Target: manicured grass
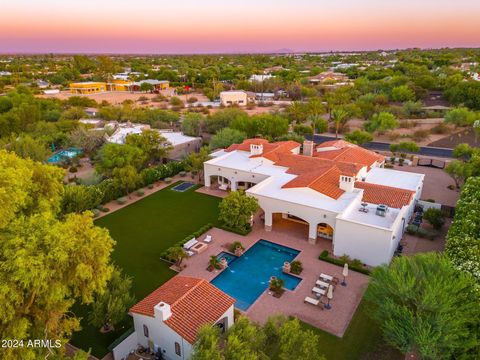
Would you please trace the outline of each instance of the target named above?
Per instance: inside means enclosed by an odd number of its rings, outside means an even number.
[[[195,192],[198,186],[181,193],[169,189],[177,184],[172,185],[122,209],[97,220],[96,225],[108,228],[112,237],[117,243],[112,254],[112,259],[127,274],[133,278],[133,291],[138,301],[175,275],[166,263],[160,260],[160,253],[208,223],[218,225],[218,205],[221,199]],[[92,348],[92,354],[100,358],[108,352],[107,347],[119,336],[131,326],[131,319],[127,314],[125,323],[117,327],[117,331],[109,334],[100,334],[98,330],[89,325],[87,321],[82,321],[83,330],[75,334],[72,340],[73,344],[83,349]],[[88,309],[83,307],[76,310],[78,316],[83,317],[87,315]]]
[[[382,338],[381,330],[378,324],[370,318],[368,314],[372,307],[364,300],[362,300],[343,338],[338,337],[305,323],[303,323],[304,328],[313,330],[319,336],[321,352],[328,360],[342,360],[379,359],[399,360],[404,358],[399,352],[385,344]],[[335,311],[333,309],[327,311]]]

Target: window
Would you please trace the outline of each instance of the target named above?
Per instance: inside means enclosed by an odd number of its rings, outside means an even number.
[[[145,325],[143,325],[143,328],[144,336],[148,338],[149,336],[149,331],[147,326]]]
[[[177,342],[175,342],[175,351],[176,355],[181,356],[181,351],[180,344]]]

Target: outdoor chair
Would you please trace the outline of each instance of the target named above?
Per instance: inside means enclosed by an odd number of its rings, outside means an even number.
[[[319,287],[313,287],[312,290],[312,292],[317,294],[324,295],[326,294],[326,290],[318,288]]]
[[[195,252],[189,250],[187,251],[186,252],[189,257],[190,257],[196,254],[195,253]]]
[[[194,238],[186,242],[183,246],[183,247],[185,250],[189,250],[192,247],[198,243],[199,242],[195,239],[197,238]]]
[[[321,280],[317,280],[316,283],[316,285],[320,287],[321,288],[328,288],[329,285],[330,284]]]
[[[333,277],[329,275],[322,273],[321,273],[319,277],[321,279],[327,282],[331,282],[333,279]]]
[[[304,302],[307,303],[317,306],[320,304],[320,300],[319,299],[315,299],[307,296],[306,298],[305,296]]]
[[[204,240],[205,243],[209,243],[212,242],[212,237],[211,235],[207,235]]]

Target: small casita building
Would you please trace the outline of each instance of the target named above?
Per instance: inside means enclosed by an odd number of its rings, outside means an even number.
[[[125,359],[140,346],[148,348],[155,353],[161,353],[165,360],[179,360],[189,359],[200,328],[206,324],[218,326],[223,332],[234,324],[234,306],[235,300],[205,280],[181,275],[177,275],[165,283],[131,308],[129,314],[133,317],[134,325],[134,332],[127,337],[123,342],[113,349],[114,360],[120,360]]]
[[[305,224],[308,228],[308,241],[314,244],[319,236],[332,241],[334,256],[348,255],[372,266],[390,262],[421,194],[423,186],[424,175],[382,168],[385,160],[383,156],[342,140],[330,141],[317,146],[312,141],[305,141],[301,154],[301,144],[291,141],[271,143],[263,139],[249,139],[240,144],[235,144],[226,149],[211,153],[212,159],[204,163],[205,186],[232,191],[244,189],[248,195],[256,197],[263,212],[266,231],[271,230],[274,225],[275,216]]]

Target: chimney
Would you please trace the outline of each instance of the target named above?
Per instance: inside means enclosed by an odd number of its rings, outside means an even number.
[[[340,175],[339,188],[347,192],[352,192],[354,189],[354,178],[352,177],[347,176],[343,175]]]
[[[303,143],[303,155],[308,156],[313,156],[314,148],[314,142],[309,140],[305,140]]]
[[[161,320],[161,321],[165,321],[169,319],[170,318],[172,314],[170,305],[164,302],[161,302],[155,306],[154,309],[155,318],[157,318]]]
[[[261,144],[250,144],[250,151],[251,155],[261,155],[263,152],[263,145]]]

